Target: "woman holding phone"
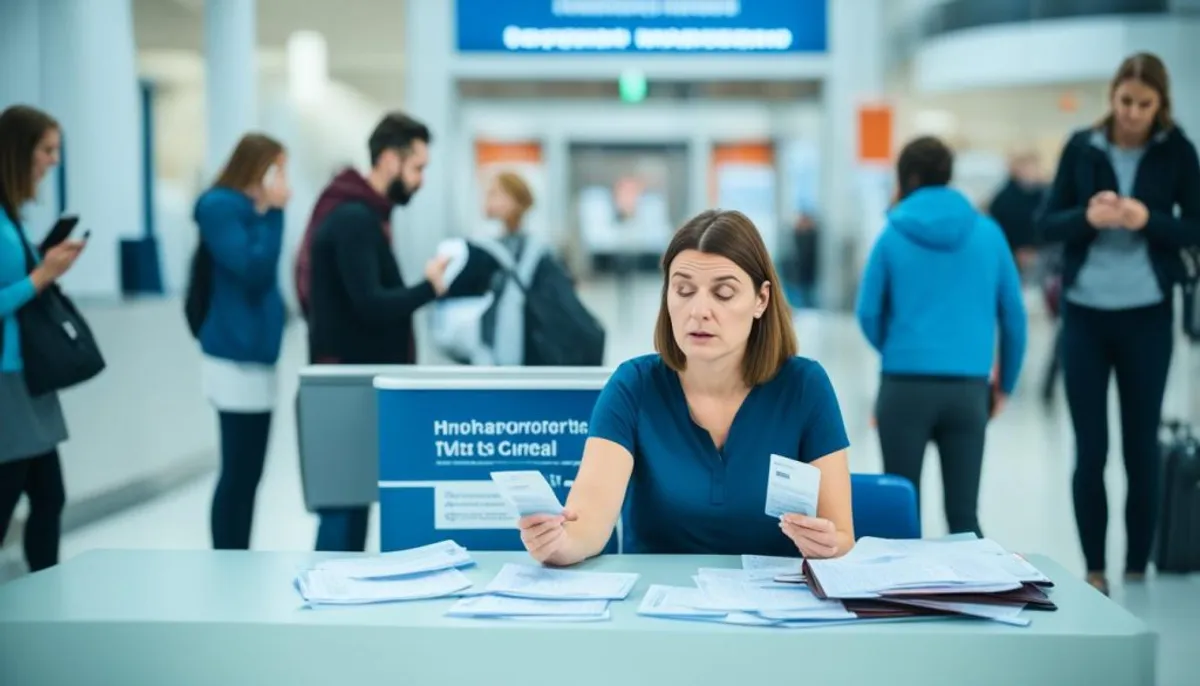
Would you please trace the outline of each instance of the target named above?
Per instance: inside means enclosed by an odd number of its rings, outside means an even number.
[[[0,302],[0,437],[0,541],[2,545],[21,493],[29,498],[29,512],[23,536],[25,557],[30,571],[38,571],[57,564],[65,493],[58,447],[69,436],[56,392],[33,397],[24,381],[19,311],[72,267],[85,245],[82,241],[66,239],[49,248],[39,260],[21,225],[21,207],[35,198],[38,184],[59,161],[61,138],[59,125],[49,115],[33,108],[17,105],[0,112]],[[33,255],[34,266],[29,270],[26,255]]]
[[[213,186],[197,199],[194,216],[200,230],[200,251],[206,253],[212,271],[208,309],[198,335],[203,354],[203,382],[206,395],[217,411],[220,431],[221,469],[212,504],[210,525],[215,549],[249,549],[256,493],[264,466],[276,393],[276,367],[286,315],[277,277],[283,237],[283,209],[290,196],[286,172],[286,154],[280,142],[261,134],[248,134],[242,138]]]
[[[1162,60],[1150,53],[1138,53],[1122,61],[1109,85],[1110,110],[1098,123],[1072,133],[1064,147],[1039,228],[1048,241],[1062,243],[1062,373],[1075,436],[1076,461],[1072,484],[1076,521],[1090,584],[1107,594],[1108,499],[1104,477],[1109,448],[1108,393],[1111,378],[1115,376],[1120,412],[1122,455],[1128,483],[1124,516],[1128,540],[1123,569],[1126,581],[1141,581],[1148,565],[1156,527],[1160,463],[1159,428],[1174,338],[1174,285],[1185,277],[1181,249],[1200,245],[1200,160],[1195,147],[1172,117],[1169,77]]]

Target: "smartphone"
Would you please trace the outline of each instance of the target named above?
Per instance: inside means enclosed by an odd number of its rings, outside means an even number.
[[[39,251],[44,254],[50,249],[67,239],[77,226],[79,221],[79,217],[74,215],[67,215],[60,218],[45,237],[39,246]]]

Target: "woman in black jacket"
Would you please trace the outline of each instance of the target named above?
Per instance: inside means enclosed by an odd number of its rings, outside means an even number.
[[[1128,484],[1125,518],[1128,538],[1125,572],[1127,580],[1142,579],[1149,559],[1158,502],[1159,462],[1158,432],[1173,342],[1173,287],[1184,276],[1180,250],[1200,244],[1200,169],[1196,149],[1172,119],[1168,74],[1159,57],[1141,52],[1124,60],[1110,84],[1111,112],[1094,127],[1075,132],[1065,146],[1047,204],[1039,221],[1045,239],[1063,243],[1062,369],[1076,441],[1076,465],[1073,480],[1075,514],[1091,585],[1107,593],[1105,546],[1108,516],[1104,476],[1109,434],[1107,418],[1109,378],[1115,373],[1119,398],[1123,455]]]

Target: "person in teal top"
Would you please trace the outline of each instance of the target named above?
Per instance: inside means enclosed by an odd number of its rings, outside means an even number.
[[[712,210],[699,214],[676,233],[663,257],[664,281],[653,354],[630,359],[615,370],[595,404],[582,461],[562,514],[524,516],[519,523],[523,543],[536,561],[557,566],[572,565],[602,552],[624,508],[625,552],[687,554],[753,554],[823,558],[843,555],[854,546],[847,450],[849,444],[836,394],[826,373],[816,361],[796,356],[797,345],[788,304],[778,289],[779,280],[757,228],[741,212]],[[811,464],[821,471],[816,516],[788,513],[778,518],[766,515],[766,493],[772,455]]]
[[[17,105],[0,112],[0,438],[0,546],[3,542],[22,492],[29,498],[29,512],[23,537],[26,560],[32,572],[57,564],[65,491],[57,447],[68,435],[56,392],[32,397],[24,380],[19,311],[70,269],[85,245],[81,241],[67,240],[50,249],[41,259],[29,242],[20,221],[22,207],[35,198],[38,184],[58,162],[61,139],[59,125],[49,115],[30,107]],[[33,270],[27,269],[26,252],[34,254]]]

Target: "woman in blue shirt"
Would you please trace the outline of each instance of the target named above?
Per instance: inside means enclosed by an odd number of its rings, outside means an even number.
[[[65,490],[57,446],[67,439],[67,431],[56,392],[32,397],[24,381],[18,312],[71,268],[85,245],[79,240],[66,240],[49,250],[39,261],[20,224],[21,208],[35,198],[38,184],[58,162],[61,140],[59,125],[47,114],[27,106],[13,106],[0,113],[0,438],[0,546],[3,542],[21,493],[26,493],[30,504],[23,537],[26,560],[31,571],[38,571],[57,564]],[[35,267],[27,270],[26,251],[34,253]]]
[[[244,135],[212,188],[201,195],[196,204],[195,218],[200,230],[202,255],[208,255],[212,278],[208,311],[199,330],[204,392],[218,413],[221,448],[221,471],[212,502],[211,527],[214,549],[248,549],[256,494],[264,465],[277,389],[276,369],[285,321],[285,311],[277,276],[283,236],[283,208],[290,195],[286,174],[286,155],[280,142],[260,134]]]
[[[655,336],[656,354],[630,359],[615,370],[595,405],[582,462],[562,515],[533,515],[519,521],[523,543],[537,561],[565,567],[600,553],[608,541],[628,495],[624,532],[626,551],[637,553],[802,555],[817,558],[844,555],[854,544],[847,451],[848,441],[835,393],[825,371],[814,361],[796,356],[797,346],[788,305],[777,289],[778,278],[757,228],[741,212],[707,210],[678,230],[663,257],[664,283]],[[821,472],[816,517],[791,512],[777,519],[764,514],[771,455],[811,464]]]

